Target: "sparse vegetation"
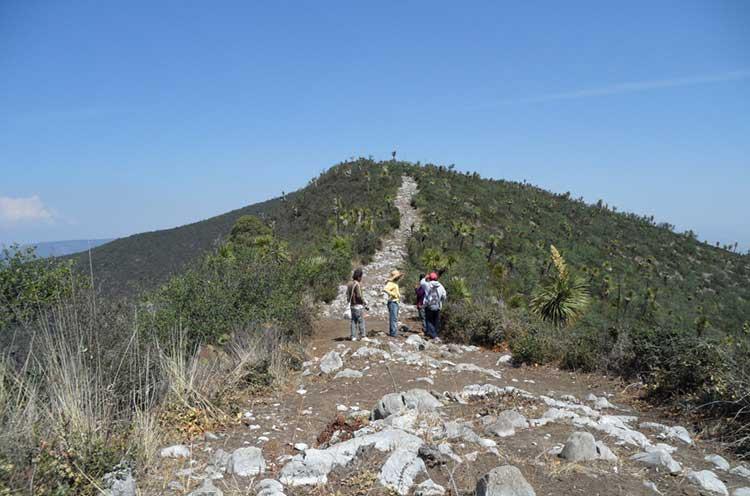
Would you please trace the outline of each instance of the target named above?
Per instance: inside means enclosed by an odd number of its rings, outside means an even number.
[[[365,259],[375,252],[380,236],[399,224],[398,212],[390,201],[400,182],[399,172],[365,159],[341,164],[322,174],[302,190],[255,207],[176,230],[137,236],[93,254],[93,274],[96,287],[101,276],[105,286],[117,279],[108,293],[129,294],[123,289],[163,282],[130,301],[104,298],[86,284],[92,274],[73,270],[70,262],[36,260],[31,252],[18,251],[3,260],[0,270],[0,329],[5,351],[0,361],[0,495],[21,490],[35,494],[98,494],[103,475],[123,460],[139,471],[147,471],[157,448],[172,439],[191,438],[237,419],[238,395],[252,395],[274,386],[302,362],[301,341],[311,327],[313,302],[334,297],[338,283],[349,273],[353,259]],[[183,272],[165,281],[166,276],[182,267]]]
[[[409,242],[410,266],[406,281],[427,270],[444,269],[446,285],[460,277],[459,298],[450,298],[444,310],[445,333],[450,339],[487,344],[507,342],[517,363],[554,362],[570,369],[614,372],[631,379],[643,380],[656,400],[673,400],[720,418],[731,418],[731,429],[750,424],[749,391],[746,385],[749,337],[742,327],[750,311],[750,257],[697,241],[694,232],[676,233],[671,225],[655,223],[654,218],[618,212],[601,201],[591,205],[568,194],[553,194],[526,183],[484,179],[475,174],[456,173],[451,167],[406,167],[417,179],[421,189],[414,203],[423,213],[423,225]],[[515,321],[514,332],[506,332],[510,320]],[[459,301],[469,292],[473,302]],[[555,245],[551,262],[548,249]],[[748,450],[747,432],[742,442]]]

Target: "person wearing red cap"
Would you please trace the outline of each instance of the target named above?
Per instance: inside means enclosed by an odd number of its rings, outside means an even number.
[[[446,291],[442,284],[438,281],[438,274],[432,271],[425,279],[423,284],[424,294],[424,302],[426,326],[427,326],[426,333],[428,338],[434,339],[438,338],[440,323],[440,312],[447,297]]]

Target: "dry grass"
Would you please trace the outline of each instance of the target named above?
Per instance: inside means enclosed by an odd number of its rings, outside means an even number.
[[[139,329],[121,314],[102,314],[87,301],[61,303],[27,332],[29,336],[20,365],[7,347],[0,354],[0,492],[19,490],[33,494],[47,494],[65,486],[61,493],[96,494],[96,486],[102,475],[122,459],[131,460],[138,471],[156,467],[155,455],[173,434],[178,442],[215,428],[230,418],[228,410],[240,403],[236,399],[237,391],[269,387],[284,381],[296,350],[274,329],[254,329],[236,333],[237,337],[224,347],[190,347],[183,332],[177,331],[165,342],[156,342],[147,330]]]

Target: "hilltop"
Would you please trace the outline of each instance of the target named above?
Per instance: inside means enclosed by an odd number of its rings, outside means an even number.
[[[219,247],[238,219],[247,215],[258,217],[273,228],[274,234],[288,242],[293,250],[300,253],[312,253],[335,234],[354,235],[355,252],[362,255],[372,254],[380,234],[399,222],[391,201],[400,181],[400,175],[389,172],[389,163],[377,163],[371,160],[359,159],[334,166],[310,181],[308,185],[300,190],[180,227],[137,234],[110,242],[91,251],[94,275],[97,285],[107,295],[130,296],[155,288],[199,260],[204,255]],[[89,273],[89,253],[80,253],[70,257],[81,271]]]

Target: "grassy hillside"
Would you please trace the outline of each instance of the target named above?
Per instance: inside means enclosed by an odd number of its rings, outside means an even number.
[[[426,215],[424,241],[413,243],[412,258],[418,265],[425,252],[432,248],[453,259],[449,275],[463,277],[472,294],[502,297],[510,305],[523,306],[539,283],[551,270],[550,245],[555,245],[569,263],[585,280],[592,295],[592,306],[581,325],[602,327],[631,325],[641,323],[675,326],[701,335],[720,334],[739,335],[743,333],[743,325],[750,316],[750,257],[700,242],[692,232],[675,233],[670,225],[656,225],[652,218],[617,212],[602,202],[589,205],[566,194],[555,194],[527,184],[483,179],[476,175],[457,174],[445,169],[430,167],[416,170],[420,186],[418,205]]]
[[[271,225],[276,235],[289,242],[293,250],[310,251],[337,233],[351,235],[357,253],[365,256],[372,253],[378,236],[397,223],[397,212],[387,198],[394,195],[400,182],[400,176],[397,172],[391,173],[387,164],[362,159],[336,165],[312,180],[305,188],[287,195],[231,211],[221,215],[180,227],[139,234],[113,241],[91,251],[96,285],[109,295],[131,295],[156,287],[200,259],[202,255],[219,246],[237,220],[244,215],[257,216]],[[71,256],[79,270],[89,272],[88,252]]]
[[[475,174],[461,174],[442,167],[412,167],[421,189],[416,201],[425,222],[410,242],[410,280],[416,279],[417,272],[442,268],[450,302],[444,310],[444,337],[451,340],[470,341],[491,345],[508,343],[516,363],[554,362],[569,369],[612,372],[633,380],[642,380],[650,397],[661,400],[673,399],[717,420],[741,450],[750,451],[750,257],[698,241],[693,232],[676,233],[670,225],[655,225],[653,218],[617,212],[600,201],[592,205],[564,194],[555,194],[528,184],[484,179]]]

